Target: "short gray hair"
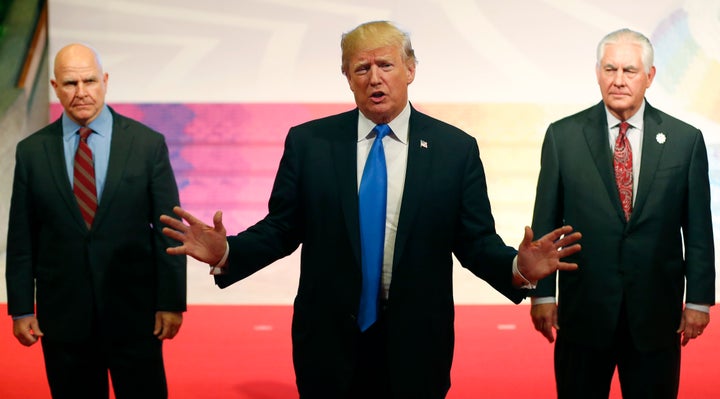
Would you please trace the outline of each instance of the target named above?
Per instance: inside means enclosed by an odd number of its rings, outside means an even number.
[[[612,32],[606,35],[599,43],[597,49],[597,54],[596,67],[601,67],[600,62],[604,56],[606,44],[615,44],[621,42],[629,42],[637,44],[641,46],[642,52],[641,56],[644,67],[646,73],[649,73],[654,64],[654,52],[653,47],[649,39],[641,33],[631,30],[627,28],[623,28]]]

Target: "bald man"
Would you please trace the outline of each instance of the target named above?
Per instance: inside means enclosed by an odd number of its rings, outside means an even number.
[[[108,78],[95,51],[85,45],[71,44],[61,49],[55,59],[52,86],[63,108],[62,117],[18,143],[9,223],[6,276],[9,314],[13,317],[13,334],[22,345],[30,346],[41,340],[48,381],[53,398],[109,397],[109,373],[116,398],[166,398],[168,393],[162,354],[162,340],[173,338],[178,332],[186,306],[186,258],[166,255],[165,248],[174,243],[160,232],[158,217],[169,213],[178,201],[178,192],[164,137],[159,133],[116,112],[105,104]]]

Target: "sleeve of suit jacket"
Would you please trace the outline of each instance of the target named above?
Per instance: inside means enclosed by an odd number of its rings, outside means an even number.
[[[535,203],[533,215],[532,228],[536,236],[544,235],[563,224],[562,213],[562,191],[560,177],[559,161],[552,131],[554,125],[550,125],[544,139],[541,154],[541,167],[537,186]],[[557,272],[539,281],[533,295],[538,297],[555,296]]]
[[[697,131],[691,157],[688,174],[687,201],[687,209],[682,222],[685,247],[686,271],[686,302],[690,303],[711,305],[715,303],[715,274],[712,220],[710,205],[710,191],[707,150],[701,133]]]
[[[158,275],[157,298],[157,311],[186,311],[186,258],[168,255],[164,249],[177,244],[162,233],[162,225],[159,221],[160,214],[173,215],[172,208],[180,203],[178,190],[176,181],[169,158],[168,147],[163,137],[155,149],[155,161],[154,159],[149,196],[152,206],[153,236]]]

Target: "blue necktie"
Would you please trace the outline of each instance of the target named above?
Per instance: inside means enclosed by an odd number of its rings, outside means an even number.
[[[383,260],[387,194],[387,173],[384,150],[382,140],[390,131],[389,125],[381,124],[374,128],[376,135],[367,159],[364,169],[359,190],[359,206],[363,278],[358,322],[361,332],[366,330],[377,320],[378,306],[378,297]]]

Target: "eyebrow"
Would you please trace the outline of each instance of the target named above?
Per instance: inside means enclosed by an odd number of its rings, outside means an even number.
[[[639,70],[640,68],[636,66],[631,64],[632,65],[627,65],[622,68],[624,70]],[[607,63],[603,65],[603,68],[609,68],[616,69],[620,69],[618,66],[612,63]]]
[[[72,83],[76,83],[79,81],[87,82],[92,81],[97,81],[98,77],[94,75],[91,76],[85,77],[81,79],[79,79],[71,78],[62,80],[63,85],[64,84]]]

